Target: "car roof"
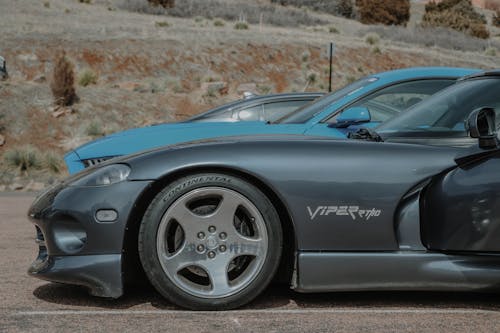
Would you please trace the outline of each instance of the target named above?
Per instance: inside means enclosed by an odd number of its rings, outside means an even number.
[[[489,70],[471,74],[463,77],[459,80],[461,81],[466,80],[479,78],[484,77],[500,77],[500,69],[495,69],[493,70]]]
[[[255,95],[245,99],[240,99],[240,101],[257,101],[261,100],[286,98],[305,97],[317,97],[321,96],[325,94],[324,92],[294,92],[292,93],[282,93],[263,95]]]
[[[388,71],[375,74],[371,75],[371,77],[375,77],[381,80],[388,80],[393,81],[410,79],[411,78],[434,77],[452,77],[456,78],[477,73],[481,71],[480,69],[467,68],[451,67],[414,67],[410,68],[406,68]]]
[[[208,116],[216,112],[226,109],[234,108],[238,108],[254,104],[269,102],[276,100],[288,99],[292,100],[295,99],[308,98],[315,99],[324,95],[326,93],[320,92],[294,92],[290,93],[280,93],[264,95],[253,95],[249,97],[236,100],[223,104],[214,107],[210,109],[195,115],[187,119],[186,121],[190,121],[204,117]]]

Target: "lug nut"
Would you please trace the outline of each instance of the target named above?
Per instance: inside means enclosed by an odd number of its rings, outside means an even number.
[[[204,245],[201,244],[197,246],[197,251],[199,252],[203,252],[205,248]]]
[[[225,232],[221,232],[219,235],[220,239],[224,240],[225,239],[227,238],[227,234]]]
[[[250,218],[251,222],[255,222],[255,218],[253,217]]]
[[[215,256],[216,255],[215,252],[211,251],[209,252],[208,253],[208,257],[211,259],[213,259]]]
[[[215,226],[209,226],[208,230],[210,233],[214,233],[216,230]]]
[[[199,232],[197,235],[197,236],[199,239],[203,239],[205,236],[204,232]]]
[[[225,245],[221,245],[220,244],[219,249],[221,252],[225,252],[226,250],[226,246]]]

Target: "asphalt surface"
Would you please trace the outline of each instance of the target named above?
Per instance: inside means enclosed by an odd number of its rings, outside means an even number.
[[[26,212],[34,195],[22,194],[0,193],[0,332],[24,332],[29,331],[52,332],[65,331],[118,332],[147,332],[151,331],[174,332],[399,332],[500,332],[500,294],[386,292],[356,293],[300,294],[283,287],[271,287],[254,302],[240,310],[223,312],[193,312],[180,309],[165,301],[151,288],[128,290],[125,296],[114,301],[89,296],[83,288],[50,283],[29,277],[25,272],[37,254],[34,239],[34,228],[26,219]]]

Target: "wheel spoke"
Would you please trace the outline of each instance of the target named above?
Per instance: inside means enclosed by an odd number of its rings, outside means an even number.
[[[241,200],[237,197],[228,194],[224,194],[221,201],[218,206],[216,211],[212,214],[211,218],[213,222],[222,227],[234,229],[234,218],[237,208],[242,204]]]
[[[176,253],[169,256],[165,254],[162,255],[161,258],[165,264],[165,266],[168,270],[174,274],[176,274],[181,270],[186,267],[192,265],[204,257],[201,257],[195,250],[193,244],[184,244],[180,250]]]
[[[204,268],[209,276],[212,287],[211,293],[217,295],[222,295],[231,292],[232,288],[229,283],[227,274],[227,270],[229,263],[228,256],[222,255],[218,255],[215,259],[211,259],[200,263],[200,266]]]
[[[181,200],[170,207],[168,211],[168,216],[170,219],[174,219],[180,224],[184,231],[188,239],[194,236],[199,229],[199,228],[203,226],[203,223],[206,223],[207,218],[202,216],[197,215],[190,211],[186,205],[188,200]]]

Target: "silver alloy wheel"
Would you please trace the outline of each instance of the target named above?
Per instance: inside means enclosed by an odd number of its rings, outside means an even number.
[[[221,298],[235,294],[251,283],[260,271],[265,261],[268,250],[268,235],[265,222],[259,211],[251,201],[236,191],[221,187],[206,187],[192,190],[173,202],[161,219],[156,238],[158,258],[164,272],[177,287],[192,295],[205,298]]]

